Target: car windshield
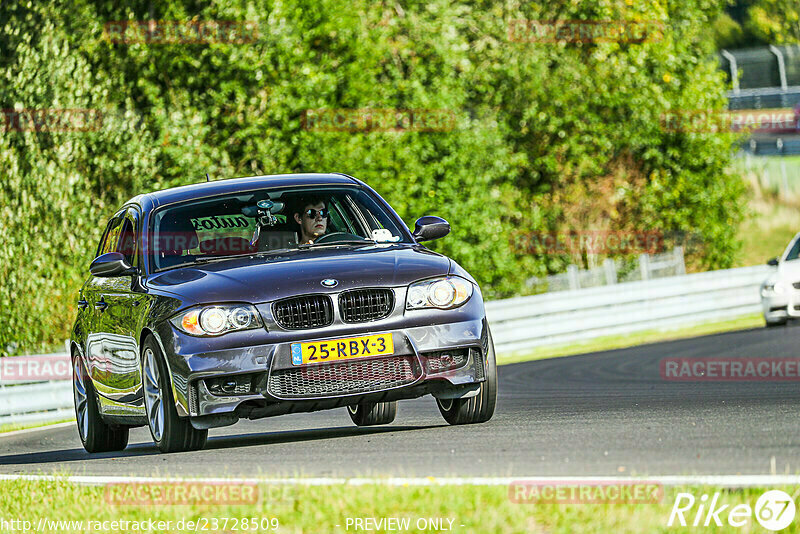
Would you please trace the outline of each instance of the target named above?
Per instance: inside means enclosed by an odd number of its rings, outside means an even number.
[[[800,255],[800,236],[789,246],[791,246],[790,250],[786,256],[784,261],[790,261],[797,260]]]
[[[150,219],[151,266],[154,271],[195,263],[203,263],[233,256],[268,254],[280,251],[331,246],[351,246],[364,244],[408,242],[407,232],[402,230],[384,208],[361,188],[340,188],[294,189],[254,191],[199,199],[160,209]]]

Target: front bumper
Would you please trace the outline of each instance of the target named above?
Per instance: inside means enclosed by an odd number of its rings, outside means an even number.
[[[762,310],[764,317],[767,322],[774,322],[785,321],[788,317],[788,300],[789,300],[785,294],[777,294],[773,292],[769,292],[761,297]]]
[[[441,324],[382,329],[380,324],[360,325],[360,328],[308,331],[301,334],[282,332],[281,339],[271,343],[252,343],[265,335],[260,330],[228,334],[226,342],[242,346],[217,350],[197,351],[205,344],[210,350],[214,340],[189,339],[168,324],[162,325],[159,332],[170,369],[178,414],[192,417],[193,424],[199,427],[221,426],[233,423],[241,417],[255,418],[300,411],[312,411],[370,401],[384,401],[417,397],[429,393],[439,396],[473,395],[486,375],[487,328],[484,317],[462,312],[466,320]],[[390,333],[396,350],[392,356],[348,360],[298,367],[291,364],[291,342],[364,335],[374,333]],[[214,380],[226,377],[239,380],[245,387],[231,394],[209,390]],[[443,350],[458,356],[448,359],[449,367],[438,361]]]
[[[761,298],[762,310],[764,317],[767,322],[775,322],[784,321],[788,319],[800,318],[800,291],[789,285],[788,291],[783,293],[767,292],[762,292]]]

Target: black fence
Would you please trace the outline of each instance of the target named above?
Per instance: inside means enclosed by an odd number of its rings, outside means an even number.
[[[800,86],[800,45],[787,45],[735,50],[721,51],[719,55],[721,67],[727,74],[729,83],[741,90],[779,87],[784,90],[793,86]]]
[[[734,110],[751,110],[785,108],[794,108],[800,105],[800,87],[790,87],[784,90],[779,87],[772,87],[760,89],[742,90],[737,93],[732,91],[728,92],[729,105],[729,109]]]
[[[755,136],[742,144],[741,148],[745,151],[757,156],[775,156],[800,155],[800,136],[768,137],[755,137]]]

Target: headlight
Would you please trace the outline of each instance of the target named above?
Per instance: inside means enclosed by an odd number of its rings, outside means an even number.
[[[788,292],[788,287],[784,283],[772,277],[764,282],[761,287],[761,295],[764,297],[775,294],[779,295]]]
[[[418,282],[410,285],[407,295],[406,304],[406,309],[436,308],[443,309],[455,308],[463,304],[473,295],[473,284],[461,277],[451,276]]]
[[[195,336],[216,336],[233,331],[260,328],[262,324],[257,310],[251,305],[217,305],[193,308],[171,318],[169,322],[182,331]]]
[[[777,280],[773,277],[771,277],[764,282],[761,288],[761,296],[767,296],[771,294],[782,294],[786,292],[787,288],[781,281]]]

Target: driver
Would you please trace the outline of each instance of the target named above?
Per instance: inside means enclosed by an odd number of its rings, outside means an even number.
[[[300,244],[309,244],[326,233],[328,220],[328,210],[324,201],[321,197],[309,197],[299,199],[294,215],[294,219],[300,227]]]

